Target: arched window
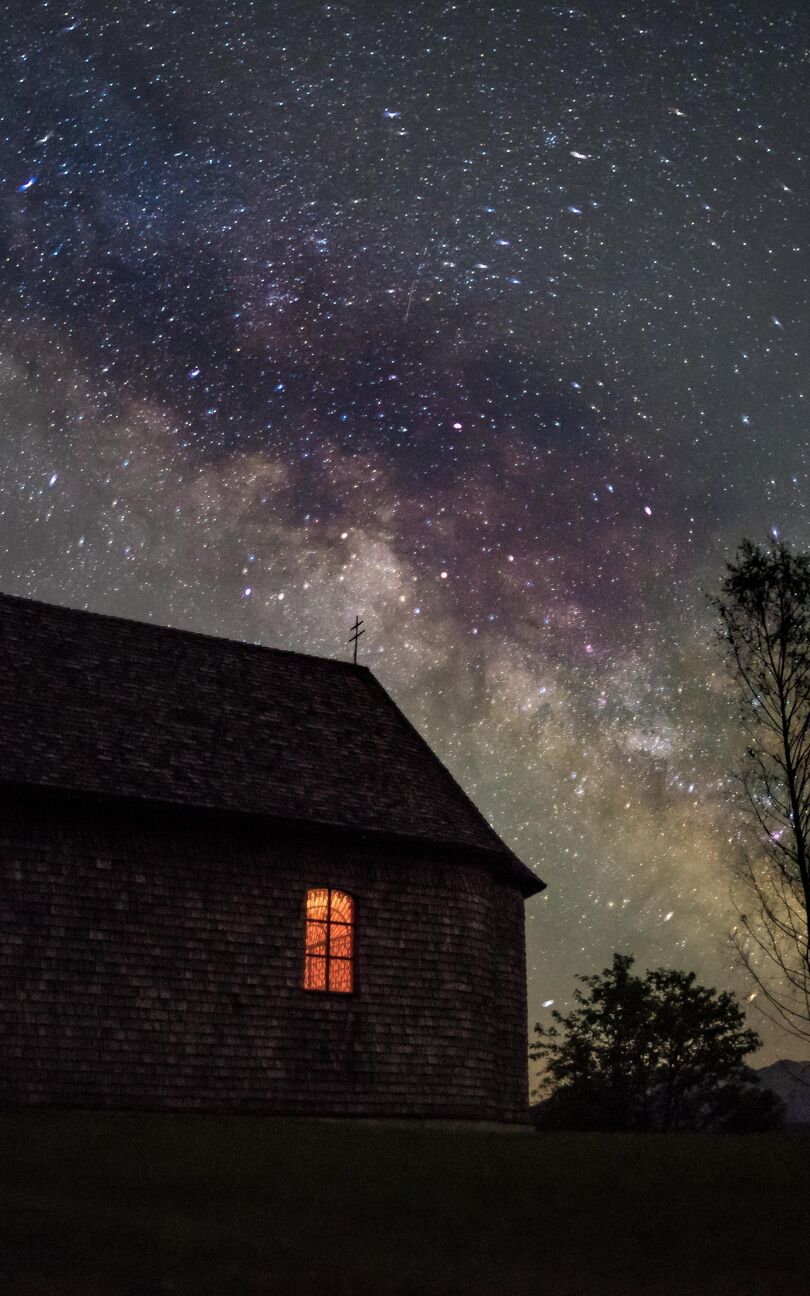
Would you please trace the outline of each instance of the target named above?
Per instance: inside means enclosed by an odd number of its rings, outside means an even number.
[[[306,896],[306,923],[304,989],[348,993],[353,990],[353,962],[354,906],[352,897],[345,893],[331,888],[310,889]]]

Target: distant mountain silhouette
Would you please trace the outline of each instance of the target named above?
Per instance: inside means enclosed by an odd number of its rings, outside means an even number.
[[[810,1125],[810,1061],[780,1060],[767,1066],[751,1070],[751,1074],[760,1084],[776,1093],[785,1104],[785,1125]]]

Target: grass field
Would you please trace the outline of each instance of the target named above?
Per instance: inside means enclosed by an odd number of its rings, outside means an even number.
[[[298,1296],[456,1296],[653,1296],[796,1296],[809,1290],[807,1244],[810,1201],[810,1132],[752,1136],[535,1135],[277,1122],[240,1118],[50,1114],[0,1117],[0,1290],[4,1296]]]

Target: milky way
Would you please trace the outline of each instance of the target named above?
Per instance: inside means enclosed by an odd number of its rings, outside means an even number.
[[[530,1020],[570,1001],[575,973],[599,970],[619,948],[649,965],[693,967],[703,980],[749,994],[730,950],[732,868],[743,833],[731,773],[743,744],[705,601],[743,534],[807,545],[809,315],[808,300],[810,21],[804,6],[749,3],[447,4],[281,4],[244,0],[59,5],[13,0],[5,15],[0,150],[0,586],[8,592],[326,655],[346,655],[353,616],[365,616],[364,658],[509,843],[549,884],[528,907]],[[762,1022],[754,1002],[750,1017],[769,1042],[762,1059],[799,1050]]]

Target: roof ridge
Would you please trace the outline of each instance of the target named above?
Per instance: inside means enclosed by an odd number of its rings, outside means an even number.
[[[79,614],[83,617],[124,626],[142,628],[159,633],[166,633],[220,645],[226,645],[243,650],[253,650],[333,665],[368,674],[373,674],[368,666],[348,660],[245,640],[234,639],[228,636],[150,621],[146,621],[112,613],[108,613],[11,594],[0,590],[0,600],[11,602],[28,607],[44,608],[58,613]]]

